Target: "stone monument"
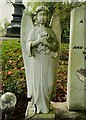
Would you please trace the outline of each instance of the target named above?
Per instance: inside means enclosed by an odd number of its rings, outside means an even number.
[[[23,57],[25,67],[27,86],[27,96],[29,100],[26,112],[26,118],[30,118],[34,116],[35,114],[38,115],[38,119],[39,117],[39,115],[44,115],[46,119],[50,117],[48,116],[51,108],[51,96],[54,86],[55,88],[54,84],[56,79],[55,75],[57,64],[56,66],[58,55],[59,57],[59,51],[61,39],[60,23],[58,15],[53,15],[49,25],[48,19],[49,11],[47,7],[45,6],[39,6],[38,8],[37,6],[36,12],[34,15],[35,19],[35,23],[31,17],[31,15],[28,10],[25,10],[23,16],[22,20],[21,35],[21,41]],[[43,118],[43,116],[40,116],[41,117]],[[52,117],[52,116],[53,115],[49,116]],[[54,116],[55,118],[55,115]]]
[[[15,0],[15,3],[12,3],[12,4],[14,8],[14,13],[12,14],[13,18],[13,20],[11,20],[11,24],[12,25],[8,26],[6,34],[6,37],[20,37],[20,34],[21,22],[23,11],[25,8],[24,3],[23,5],[22,0]]]
[[[68,89],[67,94],[67,106],[69,110],[86,110],[86,6],[80,6],[82,7],[75,8],[71,13],[71,18],[70,35],[70,43],[69,54],[69,58],[68,75],[68,80],[67,91]]]

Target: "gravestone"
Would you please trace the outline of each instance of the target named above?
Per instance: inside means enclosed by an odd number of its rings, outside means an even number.
[[[69,58],[68,75],[67,94],[67,106],[69,110],[86,110],[86,6],[80,6],[82,7],[75,8],[71,13],[71,20],[70,33],[70,37]]]

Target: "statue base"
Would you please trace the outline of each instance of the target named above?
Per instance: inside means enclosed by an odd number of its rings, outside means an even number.
[[[44,114],[35,114],[33,117],[29,118],[28,119],[28,115],[25,119],[26,120],[55,120],[55,113],[51,112],[50,113]]]
[[[56,115],[56,120],[86,120],[86,111],[85,110],[81,110],[73,111],[75,110],[69,111],[67,107],[67,103],[65,102],[56,102],[58,103],[53,103],[53,105],[55,109],[54,111]]]

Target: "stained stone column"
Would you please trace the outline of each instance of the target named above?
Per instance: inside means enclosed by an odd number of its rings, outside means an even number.
[[[13,20],[11,22],[11,26],[8,26],[6,36],[9,37],[20,37],[20,34],[21,22],[23,11],[25,7],[22,3],[22,0],[15,0],[15,3],[12,4],[14,8],[14,13],[12,14],[13,18]]]
[[[86,110],[86,6],[80,6],[82,7],[75,8],[71,13],[71,21],[70,25],[71,23],[70,30],[70,42],[69,53],[68,76],[67,93],[67,106],[69,110]]]
[[[85,10],[84,15],[84,22],[85,20],[84,29],[84,40],[85,52],[84,53],[85,59],[84,63],[85,67],[85,77],[84,86],[85,90],[84,95],[85,95],[84,102],[86,107],[86,7],[83,9]],[[86,111],[86,108],[85,109]]]

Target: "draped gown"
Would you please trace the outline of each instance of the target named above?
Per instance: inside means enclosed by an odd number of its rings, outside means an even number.
[[[56,40],[56,39],[55,35],[51,29],[52,28],[45,28],[41,30],[41,28],[37,27],[35,27],[31,32],[31,34],[30,34],[26,44],[29,57],[29,64],[31,64],[27,67],[29,67],[29,71],[28,76],[29,74],[29,79],[27,81],[27,97],[31,97],[32,95],[33,103],[34,104],[35,104],[37,108],[37,112],[48,113],[49,111],[51,95],[52,91],[54,86],[53,86],[55,81],[54,76],[54,59],[56,59],[57,55],[57,51],[55,52],[48,47],[44,45],[41,43],[35,47],[32,48],[32,41],[33,43],[36,39],[37,41],[38,35],[39,35],[43,32],[51,34],[51,38],[53,39],[50,40],[51,44],[55,43],[58,44]],[[57,49],[58,51],[58,48]]]

